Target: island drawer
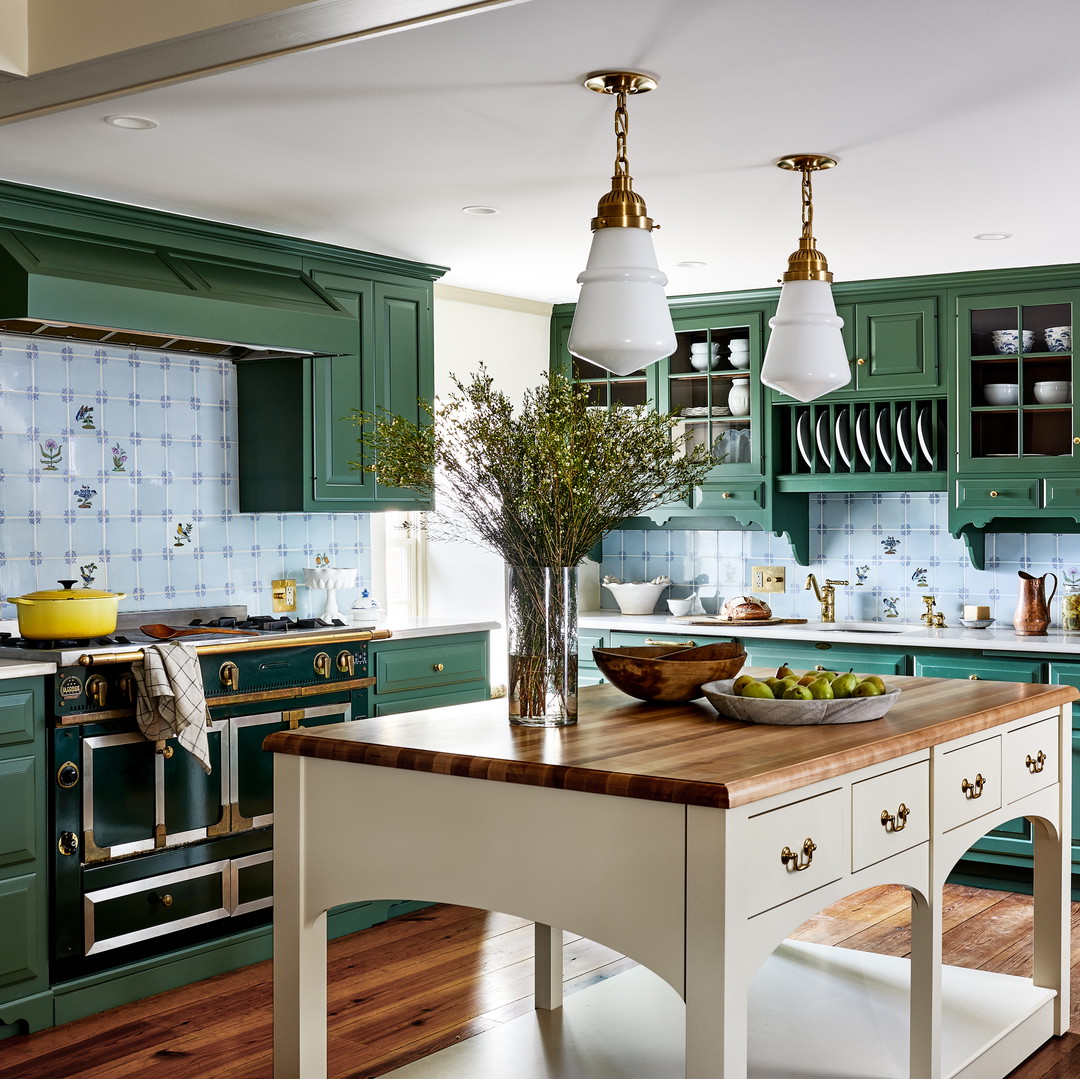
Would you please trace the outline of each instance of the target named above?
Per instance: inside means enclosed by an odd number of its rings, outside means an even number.
[[[773,809],[750,818],[747,823],[747,846],[754,860],[754,882],[751,915],[760,913],[835,881],[844,875],[843,840],[844,790],[837,789]]]
[[[930,773],[928,761],[922,761],[852,784],[852,871],[858,871],[928,840],[930,829]]]
[[[1003,743],[1002,762],[1004,793],[1006,804],[1059,781],[1058,718],[1053,716],[1006,732]]]
[[[934,797],[937,831],[945,832],[998,809],[1002,803],[1001,760],[1001,737],[995,736],[942,753],[935,759],[934,776]]]

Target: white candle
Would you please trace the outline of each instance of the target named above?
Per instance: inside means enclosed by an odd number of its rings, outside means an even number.
[[[989,606],[965,605],[963,609],[965,614],[963,616],[965,621],[985,620],[990,618],[990,611]]]

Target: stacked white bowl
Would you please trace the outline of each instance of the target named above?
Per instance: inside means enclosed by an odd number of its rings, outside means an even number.
[[[691,346],[690,364],[696,370],[702,371],[711,368],[719,359],[719,342],[693,342]]]
[[[728,361],[733,368],[740,369],[744,369],[748,367],[750,362],[749,351],[749,339],[732,339],[729,344],[729,354]]]

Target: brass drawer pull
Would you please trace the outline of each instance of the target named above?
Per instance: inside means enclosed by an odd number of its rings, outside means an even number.
[[[980,676],[976,674],[969,674],[968,677],[969,680],[980,680]]]
[[[726,491],[721,494],[722,499],[730,499],[734,496],[732,492],[726,492]]]
[[[174,901],[173,896],[168,893],[161,894],[154,892],[148,896],[150,902],[158,903],[162,906],[167,908],[172,906]]]
[[[880,821],[886,832],[899,832],[905,829],[910,812],[909,808],[904,803],[900,803],[896,815],[891,814],[886,810],[882,811]]]
[[[1045,753],[1040,750],[1034,760],[1029,753],[1026,758],[1026,766],[1033,775],[1043,771],[1047,757]]]
[[[995,490],[991,490],[988,495],[992,498],[999,498],[999,492]]]
[[[859,366],[865,366],[866,362],[865,358],[857,358],[855,362]]]
[[[433,665],[433,671],[438,672],[442,672],[444,669],[444,663],[437,663]]]
[[[812,862],[813,852],[818,848],[811,838],[806,838],[802,846],[801,857],[805,858],[805,861],[800,861],[800,855],[793,852],[789,847],[785,846],[781,853],[781,860],[783,864],[793,871],[799,872],[809,868]]]
[[[155,741],[155,752],[167,760],[172,758],[174,754],[174,747],[169,746],[165,740]]]
[[[662,646],[669,645],[681,647],[695,647],[697,642],[693,640],[679,641],[661,641],[648,638],[644,641],[645,646]]]
[[[973,800],[982,796],[986,780],[980,773],[976,775],[974,783],[969,782],[965,777],[962,783],[961,788],[966,797]]]

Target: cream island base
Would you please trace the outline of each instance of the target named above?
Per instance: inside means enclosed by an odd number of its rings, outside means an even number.
[[[1069,1023],[1067,822],[1070,795],[1068,703],[1078,695],[1072,687],[896,677],[904,693],[889,714],[877,721],[833,727],[764,727],[722,719],[705,703],[642,705],[607,685],[583,688],[579,726],[550,731],[510,728],[502,700],[273,735],[265,743],[275,754],[274,1079],[324,1079],[327,1070],[325,911],[342,902],[392,897],[438,901],[512,913],[536,922],[536,1012],[394,1072],[398,1079],[728,1079],[1001,1078]],[[1006,819],[1031,819],[1035,835],[1032,979],[942,967],[942,888],[949,870],[976,838]],[[842,896],[884,883],[904,884],[912,894],[912,957],[908,960],[784,940],[796,925]],[[561,933],[548,927],[570,929],[632,957],[643,966],[575,994],[562,1006]]]

